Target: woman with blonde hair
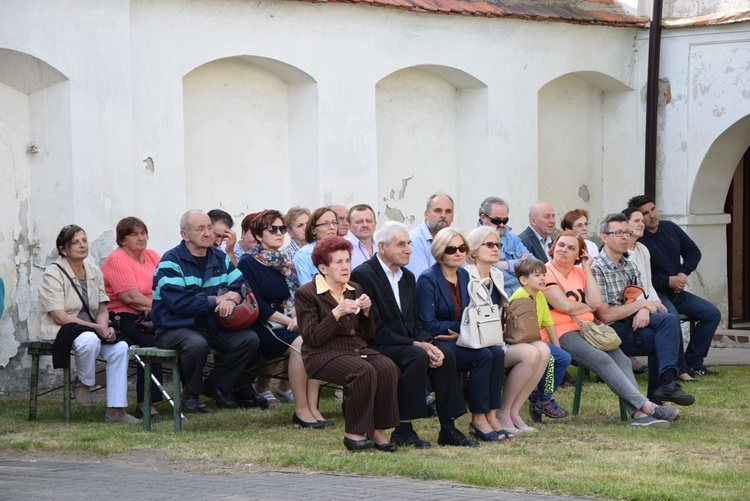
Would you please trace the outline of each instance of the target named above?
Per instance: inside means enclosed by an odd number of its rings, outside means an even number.
[[[431,245],[431,253],[437,262],[422,273],[417,281],[418,313],[424,330],[431,333],[436,346],[453,350],[458,372],[469,371],[465,393],[469,402],[469,409],[472,415],[469,431],[471,435],[482,441],[498,441],[512,437],[503,427],[497,416],[500,406],[500,396],[504,373],[504,351],[498,345],[474,350],[456,345],[463,311],[471,303],[467,287],[470,280],[468,271],[462,268],[470,246],[463,234],[455,228],[447,227],[437,233]],[[453,445],[466,445],[464,436],[458,443]],[[455,428],[456,435],[461,433]],[[438,441],[441,445],[442,434]]]

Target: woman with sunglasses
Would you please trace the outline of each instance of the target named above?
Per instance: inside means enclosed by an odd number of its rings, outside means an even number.
[[[302,285],[309,283],[318,272],[314,266],[312,260],[312,252],[315,247],[316,243],[328,237],[337,236],[339,222],[336,213],[328,207],[321,207],[312,212],[308,220],[305,232],[305,238],[308,243],[296,252],[293,259],[300,283]]]
[[[258,213],[251,222],[250,230],[258,242],[257,246],[252,247],[243,255],[238,264],[239,269],[255,294],[259,309],[259,319],[252,327],[260,339],[259,353],[267,360],[272,360],[282,356],[289,356],[288,368],[289,378],[295,409],[292,420],[295,424],[310,428],[321,428],[333,424],[323,418],[317,407],[319,388],[319,381],[309,380],[303,364],[300,351],[302,343],[294,311],[294,294],[299,287],[299,283],[294,265],[280,250],[283,244],[286,230],[281,213],[275,210],[265,210]]]
[[[542,340],[529,343],[522,343],[501,346],[505,352],[504,369],[509,371],[505,379],[502,401],[497,419],[504,428],[511,433],[537,431],[533,428],[528,426],[520,416],[520,410],[536,386],[545,391],[548,385],[551,400],[552,384],[546,385],[547,379],[543,376],[549,367],[550,349]],[[487,226],[481,226],[468,233],[469,252],[467,259],[470,278],[481,280],[487,287],[490,292],[490,300],[497,305],[501,305],[508,300],[504,293],[503,275],[493,265],[498,262],[501,245],[496,231]],[[480,287],[477,294],[486,300],[486,293]],[[570,356],[565,367],[570,363]],[[536,420],[533,413],[531,418]]]
[[[472,415],[469,431],[471,435],[482,441],[498,441],[512,437],[503,428],[497,418],[497,413],[500,408],[500,390],[504,376],[504,352],[499,346],[477,349],[456,346],[463,309],[469,305],[470,300],[467,288],[470,279],[468,271],[463,268],[469,248],[466,238],[455,228],[447,227],[437,233],[431,246],[431,253],[437,262],[422,273],[417,281],[418,313],[424,330],[432,334],[434,345],[453,350],[458,372],[469,372],[465,393],[469,402],[469,409]]]

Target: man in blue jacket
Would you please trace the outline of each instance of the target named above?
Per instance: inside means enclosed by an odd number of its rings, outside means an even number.
[[[651,258],[652,281],[661,301],[672,315],[684,314],[696,321],[696,327],[687,349],[683,349],[682,336],[678,362],[680,373],[687,372],[691,375],[715,375],[719,373],[705,368],[704,359],[708,353],[712,340],[721,318],[719,309],[708,301],[685,290],[688,285],[688,276],[697,268],[702,256],[700,250],[693,240],[676,224],[670,221],[660,221],[659,214],[652,197],[644,195],[631,198],[627,205],[642,212],[646,231],[640,240],[649,250]]]
[[[214,398],[219,407],[231,408],[238,405],[231,392],[246,365],[256,354],[259,343],[257,335],[250,329],[232,331],[225,328],[219,323],[217,315],[228,318],[242,299],[235,291],[219,293],[221,287],[238,288],[245,280],[225,253],[213,246],[214,236],[210,219],[203,211],[192,210],[185,213],[180,220],[182,243],[164,254],[155,272],[151,318],[156,328],[155,343],[158,348],[180,350],[180,368],[183,379],[183,408],[189,412],[212,412],[211,408],[199,403],[198,397],[202,393]],[[211,374],[202,382],[202,373],[210,348],[220,352]]]

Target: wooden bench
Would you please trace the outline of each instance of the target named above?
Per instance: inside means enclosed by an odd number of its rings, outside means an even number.
[[[179,372],[179,362],[180,354],[179,350],[160,349],[155,347],[141,347],[133,346],[128,349],[129,356],[137,357],[143,362],[144,368],[144,392],[143,415],[143,431],[151,431],[151,399],[152,363],[159,363],[172,365],[173,394],[173,403],[174,433],[180,433],[182,429],[182,420],[183,416],[181,410],[182,401],[181,396],[181,384]]]
[[[39,377],[39,364],[41,356],[52,356],[53,352],[53,344],[50,342],[26,342],[21,345],[26,348],[29,354],[32,358],[32,364],[30,378],[29,420],[35,422],[37,415],[38,383]],[[64,382],[63,386],[64,400],[64,420],[67,424],[71,422],[71,376],[70,367],[64,369]]]

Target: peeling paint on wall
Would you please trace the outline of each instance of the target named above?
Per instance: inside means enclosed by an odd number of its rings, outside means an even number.
[[[590,193],[588,187],[584,184],[579,187],[578,192],[578,196],[584,201],[582,202],[588,203],[590,200]]]

